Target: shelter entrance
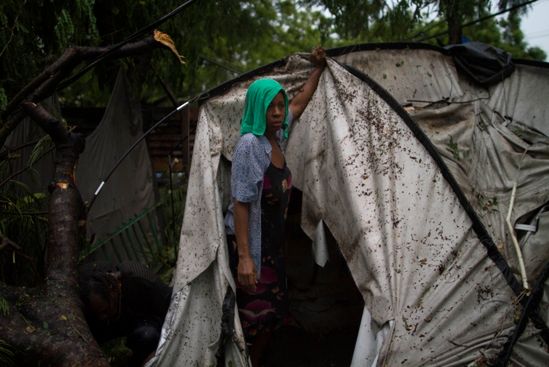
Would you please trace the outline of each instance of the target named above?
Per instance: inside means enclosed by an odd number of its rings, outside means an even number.
[[[351,274],[335,240],[326,228],[326,239],[329,259],[322,268],[315,263],[312,242],[302,230],[300,226],[301,208],[301,191],[293,188],[286,227],[286,246],[285,250],[289,297],[292,320],[275,332],[265,357],[265,366],[287,366],[329,366],[333,367],[350,366],[364,306],[362,298],[352,278]]]

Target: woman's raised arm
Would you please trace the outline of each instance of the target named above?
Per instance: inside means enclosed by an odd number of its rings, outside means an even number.
[[[324,48],[318,47],[311,52],[310,60],[316,67],[310,74],[308,79],[298,93],[290,102],[289,107],[292,113],[293,119],[298,119],[308,104],[318,85],[319,80],[326,63],[326,58]]]

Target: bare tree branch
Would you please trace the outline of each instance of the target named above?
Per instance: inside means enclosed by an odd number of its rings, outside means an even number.
[[[0,295],[8,301],[10,308],[8,313],[0,316],[0,337],[18,351],[24,351],[24,358],[33,357],[48,365],[63,366],[108,366],[108,363],[91,334],[84,317],[78,292],[77,275],[79,240],[81,231],[85,229],[79,225],[84,222],[84,205],[73,180],[75,164],[84,147],[83,138],[77,134],[69,133],[62,123],[41,106],[29,101],[21,102],[21,109],[36,122],[51,137],[56,149],[56,162],[54,182],[52,186],[49,204],[48,233],[48,247],[46,263],[46,280],[42,287],[34,289],[17,288],[0,285]]]

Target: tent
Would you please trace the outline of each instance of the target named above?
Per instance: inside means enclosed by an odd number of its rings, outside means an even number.
[[[79,159],[76,176],[78,186],[84,200],[91,200],[99,185],[109,172],[143,132],[143,121],[140,102],[131,92],[130,82],[122,69],[118,73],[113,90],[104,114],[97,127],[86,139],[86,147]],[[98,240],[106,238],[130,218],[155,205],[155,193],[152,168],[146,142],[142,140],[116,170],[104,187],[88,214],[88,235]],[[126,261],[131,260],[146,263],[146,258],[142,252],[134,249],[137,243],[132,243],[129,249],[119,243],[111,242],[95,251],[94,256],[100,259],[114,261]],[[147,222],[143,224],[146,228],[142,235],[149,236],[148,229],[151,224]],[[156,221],[156,213],[152,213],[152,221]]]
[[[309,105],[292,129],[285,153],[295,186],[302,192],[301,226],[321,253],[322,228],[327,228],[337,244],[365,304],[352,358],[352,366],[452,366],[494,364],[542,367],[549,360],[548,301],[549,218],[544,206],[549,200],[549,113],[545,102],[549,96],[549,69],[548,64],[514,61],[514,72],[486,86],[476,84],[456,63],[448,50],[419,44],[362,45],[328,51],[331,57]],[[229,199],[230,160],[239,134],[239,121],[248,84],[259,77],[271,77],[282,83],[293,96],[312,67],[301,55],[294,55],[240,77],[211,91],[202,98],[187,194],[173,294],[157,353],[149,365],[209,366],[217,363],[216,355],[222,342],[222,305],[228,287],[235,289],[227,260],[223,214]],[[237,312],[234,312],[235,329],[223,349],[226,366],[248,365]],[[511,232],[514,232],[523,259],[520,263]]]

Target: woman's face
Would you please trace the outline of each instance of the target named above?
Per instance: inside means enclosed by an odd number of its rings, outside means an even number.
[[[267,110],[266,116],[267,126],[267,132],[271,134],[276,132],[281,129],[285,118],[285,103],[283,93],[279,92],[272,101],[269,106]]]

